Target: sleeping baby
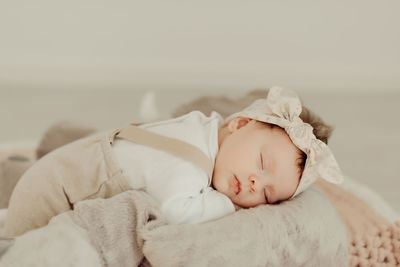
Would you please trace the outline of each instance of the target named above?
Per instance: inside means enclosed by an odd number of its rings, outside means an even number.
[[[172,224],[198,223],[216,219],[231,213],[240,207],[247,208],[265,204],[274,204],[294,197],[305,190],[319,177],[333,183],[340,183],[343,179],[339,168],[328,146],[313,135],[313,127],[299,118],[302,109],[300,100],[294,92],[273,86],[269,91],[266,98],[257,100],[245,109],[224,119],[215,111],[208,117],[196,110],[180,117],[163,121],[138,125],[130,125],[114,131],[91,136],[64,146],[48,154],[36,163],[23,175],[15,188],[11,197],[3,235],[13,237],[46,225],[56,215],[72,209],[77,202],[87,199],[100,198],[108,198],[127,190],[141,190],[146,192],[156,200],[166,220]]]

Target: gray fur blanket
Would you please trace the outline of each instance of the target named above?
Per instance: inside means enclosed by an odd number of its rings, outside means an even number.
[[[293,200],[273,206],[262,206],[251,209],[241,209],[233,214],[214,221],[200,224],[180,225],[166,225],[154,200],[146,193],[139,191],[128,191],[108,199],[97,199],[80,202],[74,210],[58,215],[51,220],[48,226],[29,232],[8,243],[7,247],[3,244],[4,254],[0,259],[0,266],[347,266],[347,244],[345,228],[336,211],[322,191],[315,186],[311,188]]]

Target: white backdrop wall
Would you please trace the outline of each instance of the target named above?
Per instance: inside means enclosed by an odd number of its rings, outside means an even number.
[[[400,1],[242,1],[133,1],[79,0],[59,1],[55,0],[13,1],[0,0],[0,90],[31,89],[66,89],[70,90],[95,89],[109,90],[116,89],[130,90],[207,89],[247,89],[280,85],[299,90],[347,90],[358,91],[379,90],[394,91],[400,89]]]

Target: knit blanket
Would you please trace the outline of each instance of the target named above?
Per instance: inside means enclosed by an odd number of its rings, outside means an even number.
[[[328,183],[320,178],[316,183],[326,194],[339,213],[346,227],[348,240],[349,258],[349,266],[396,266],[400,265],[400,221],[391,224],[369,207],[365,202],[338,186]]]

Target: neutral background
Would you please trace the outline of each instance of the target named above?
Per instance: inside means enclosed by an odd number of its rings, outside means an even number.
[[[0,1],[0,143],[19,143],[27,141],[34,145],[48,126],[61,119],[77,120],[103,129],[119,126],[129,121],[140,120],[139,104],[145,92],[154,92],[157,105],[163,117],[168,117],[173,108],[200,95],[222,95],[238,96],[252,89],[278,85],[297,90],[307,105],[336,127],[330,144],[344,172],[374,189],[400,212],[400,140],[400,30],[399,1],[251,1],[108,1],[102,0],[70,1],[38,0],[34,1]]]
[[[156,89],[244,89],[277,84],[296,89],[341,90],[398,90],[400,82],[400,1],[395,0],[281,1],[258,0],[250,1],[236,0],[222,1],[193,1],[77,0],[64,1],[60,0],[1,0],[0,6],[0,84],[12,89],[21,87],[77,90],[86,89]]]

